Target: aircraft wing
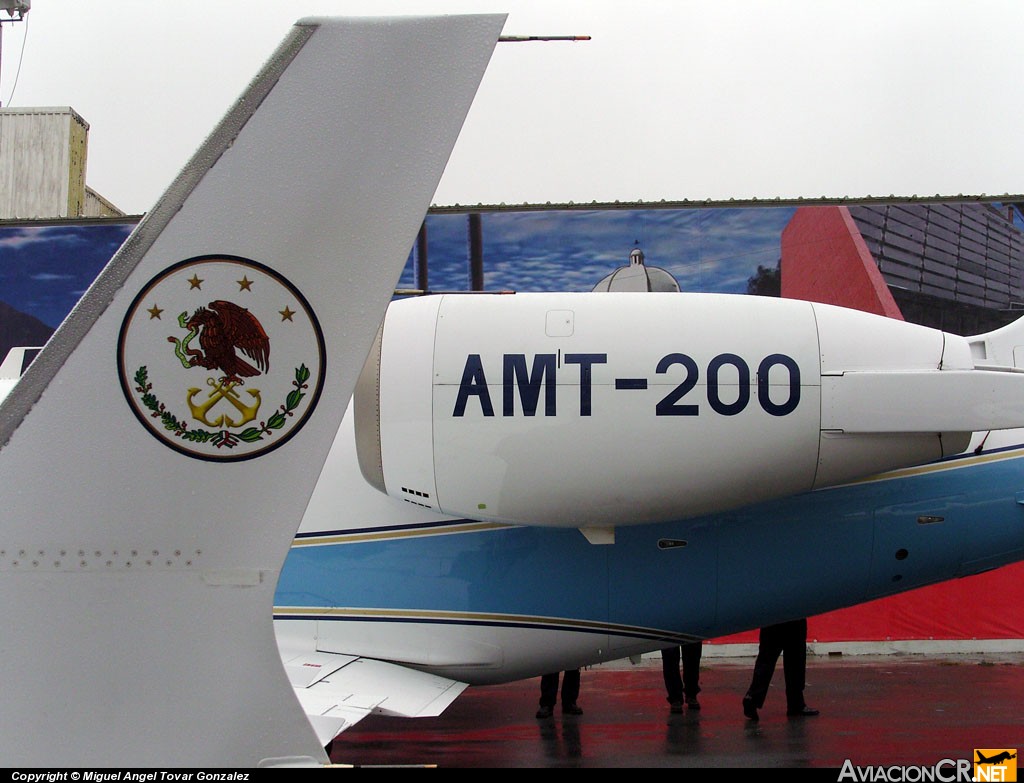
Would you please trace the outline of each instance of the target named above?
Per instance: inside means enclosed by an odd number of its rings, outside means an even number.
[[[466,688],[467,684],[383,661],[335,653],[291,651],[282,648],[281,653],[287,674],[306,713],[322,745],[326,745],[340,733],[348,729],[373,712],[400,717],[433,717],[441,714]]]

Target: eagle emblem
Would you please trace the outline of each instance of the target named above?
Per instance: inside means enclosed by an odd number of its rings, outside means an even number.
[[[308,302],[292,284],[269,267],[247,259],[222,255],[193,258],[176,264],[153,278],[136,296],[123,321],[119,339],[118,364],[122,389],[137,418],[157,437],[172,448],[194,457],[213,460],[248,459],[280,446],[298,431],[311,413],[322,391],[325,356],[323,334]],[[273,367],[270,358],[273,344],[275,359]]]
[[[188,357],[188,366],[199,366],[209,369],[220,369],[225,375],[221,380],[226,383],[241,384],[243,378],[256,376],[269,370],[270,341],[263,327],[257,318],[246,309],[230,301],[218,300],[209,303],[208,307],[199,307],[183,325],[189,329],[189,336],[180,342],[172,336],[166,339],[179,345],[188,343],[198,333],[199,349],[185,347],[183,351]],[[255,367],[237,354],[239,350],[255,363]]]

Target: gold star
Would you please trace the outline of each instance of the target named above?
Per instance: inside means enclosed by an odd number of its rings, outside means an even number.
[[[150,315],[150,319],[160,319],[163,310],[154,304],[148,311]]]
[[[286,305],[285,309],[279,312],[282,317],[282,321],[293,321],[292,317],[296,311],[291,311],[289,307]]]
[[[195,274],[188,281],[190,284],[190,290],[195,289],[201,289],[201,285],[204,281]]]
[[[243,276],[243,279],[236,281],[240,285],[240,290],[250,291],[253,281],[249,280],[247,276]]]

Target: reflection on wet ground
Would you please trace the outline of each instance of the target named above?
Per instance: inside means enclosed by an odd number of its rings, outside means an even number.
[[[360,766],[426,765],[444,768],[519,767],[584,768],[607,767],[752,767],[841,769],[847,760],[857,767],[884,765],[933,766],[946,759],[973,760],[974,748],[1024,748],[1024,729],[1018,716],[1024,699],[1024,654],[947,656],[895,655],[809,658],[805,696],[808,704],[821,710],[818,717],[786,718],[781,661],[759,722],[749,722],[742,714],[741,699],[750,681],[752,658],[706,659],[702,671],[701,709],[671,716],[665,697],[659,658],[646,658],[636,667],[625,661],[583,670],[581,697],[582,716],[562,716],[558,707],[552,720],[535,719],[540,680],[468,689],[440,718],[405,719],[371,715],[336,741],[332,761]]]

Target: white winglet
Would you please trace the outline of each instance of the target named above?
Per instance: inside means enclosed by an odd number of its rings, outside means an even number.
[[[306,757],[327,760],[284,672],[273,633],[272,608],[276,579],[341,420],[358,374],[505,20],[502,15],[464,17],[301,21],[151,212],[147,215],[0,407],[0,602],[0,652],[6,674],[0,708],[0,756],[9,767],[255,765],[265,758]]]

